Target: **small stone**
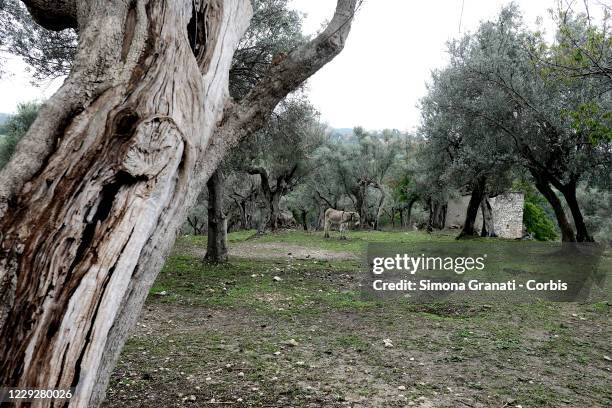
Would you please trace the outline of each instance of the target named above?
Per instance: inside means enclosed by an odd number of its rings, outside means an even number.
[[[402,385],[401,385],[397,387],[397,389],[402,391],[406,390],[406,387]]]
[[[244,377],[245,376],[244,371],[243,373],[242,371],[238,373],[239,378],[240,377]]]
[[[273,279],[274,281],[278,282],[283,281],[281,280],[283,279],[278,276],[274,276]]]
[[[299,345],[299,343],[294,339],[292,338],[284,342],[284,344],[288,345],[292,347],[295,347]]]
[[[390,348],[394,347],[394,346],[391,339],[383,339],[384,347]]]
[[[210,377],[206,377],[205,379],[206,381],[210,381],[213,379]]]
[[[272,353],[277,356],[281,354],[281,352],[279,351],[275,351],[277,352]]]

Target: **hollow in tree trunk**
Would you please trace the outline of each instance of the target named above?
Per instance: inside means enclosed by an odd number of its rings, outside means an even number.
[[[212,175],[207,183],[208,197],[208,221],[207,244],[207,251],[204,259],[209,262],[214,263],[220,263],[227,262],[228,258],[227,231],[227,219],[223,207],[224,181],[224,176],[222,168],[218,168]]]

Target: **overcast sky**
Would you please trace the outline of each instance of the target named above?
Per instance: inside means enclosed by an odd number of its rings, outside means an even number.
[[[429,78],[431,70],[443,66],[447,60],[445,43],[459,34],[460,19],[462,32],[473,31],[481,20],[493,18],[508,0],[464,0],[463,15],[461,19],[462,0],[365,0],[358,13],[344,51],[309,80],[308,91],[311,101],[321,113],[323,119],[334,127],[346,127],[363,126],[369,129],[396,128],[402,130],[413,130],[419,123],[418,101],[425,93],[425,83]],[[11,58],[4,69],[9,73],[0,79],[0,112],[14,112],[17,102],[49,97],[57,88],[62,81],[48,82],[37,88],[31,86],[22,62]],[[332,16],[336,1],[332,0],[292,0],[293,7],[307,14],[304,26],[306,33],[314,33]],[[517,0],[527,23],[533,27],[538,16],[548,18],[548,9],[554,5],[554,0]],[[591,0],[593,7],[601,0]]]

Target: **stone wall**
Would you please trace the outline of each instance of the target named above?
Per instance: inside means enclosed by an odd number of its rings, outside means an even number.
[[[495,232],[499,237],[508,238],[521,238],[523,235],[523,215],[524,195],[520,192],[509,192],[489,199],[492,208]],[[465,220],[466,212],[470,197],[470,195],[459,197],[448,202],[445,228],[462,228]],[[482,227],[482,211],[479,209],[475,224],[479,232]]]

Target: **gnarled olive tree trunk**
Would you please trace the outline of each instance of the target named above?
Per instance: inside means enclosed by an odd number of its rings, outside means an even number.
[[[134,321],[190,207],[228,149],[259,126],[281,99],[340,52],[343,48],[357,0],[339,0],[334,18],[321,34],[280,61],[238,105],[228,99],[228,74],[234,50],[248,23],[251,12],[248,0],[170,0],[166,1],[24,0],[36,21],[54,30],[79,26],[79,48],[71,73],[59,91],[47,102],[0,177],[0,385],[35,388],[77,388],[70,407],[94,407],[100,405],[112,369]]]
[[[228,74],[234,49],[247,26],[251,11],[245,0],[171,1],[26,1],[34,17],[49,28],[79,27],[79,49],[71,74],[57,94],[48,101],[11,162],[0,175],[0,229],[2,233],[0,265],[0,383],[18,387],[47,388],[77,387],[71,406],[98,406],[121,347],[187,211],[198,193],[204,152],[223,113],[227,97]]]

